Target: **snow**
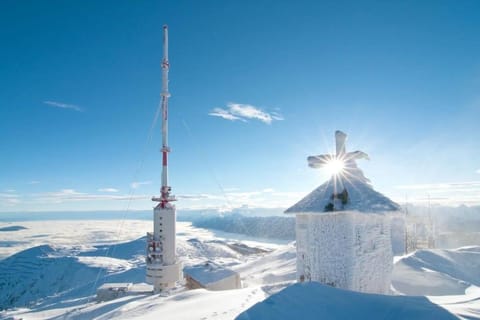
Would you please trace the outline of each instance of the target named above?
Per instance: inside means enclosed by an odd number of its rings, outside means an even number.
[[[18,231],[1,232],[0,251],[0,259],[8,257],[16,252],[37,246],[48,244],[55,245],[73,246],[86,248],[94,245],[107,244],[135,239],[144,236],[146,231],[151,227],[151,221],[127,220],[69,220],[56,220],[54,221],[22,221],[20,226],[18,222],[12,223],[0,223],[0,228],[8,228],[15,227]],[[15,245],[5,245],[7,242]],[[128,228],[124,227],[128,223]]]
[[[233,269],[242,275],[242,282],[244,287],[252,287],[264,285],[278,284],[279,283],[285,285],[293,283],[296,278],[296,248],[295,248],[292,243],[279,248],[274,251],[259,258],[233,267]]]
[[[124,297],[119,300],[96,304],[94,295],[97,288],[105,283],[140,283],[145,281],[145,266],[144,261],[145,237],[136,238],[152,225],[147,221],[123,221],[124,229],[119,231],[119,239],[124,239],[129,232],[130,241],[117,243],[113,235],[108,239],[101,237],[99,243],[93,241],[92,233],[104,235],[109,225],[117,225],[118,221],[97,221],[89,222],[69,221],[67,222],[53,222],[49,231],[42,222],[24,222],[30,233],[22,235],[33,245],[42,244],[22,251],[24,244],[10,249],[13,254],[0,261],[0,309],[16,306],[20,309],[10,309],[7,314],[26,319],[41,319],[60,316],[85,319],[95,317],[106,318],[128,310],[126,318],[133,317],[136,313],[140,319],[146,314],[142,307],[162,313],[166,310],[173,310],[172,318],[177,319],[176,315],[184,313],[186,319],[191,317],[191,311],[186,313],[185,308],[190,308],[198,300],[206,303],[207,299],[232,299],[232,303],[210,304],[203,308],[197,308],[198,314],[204,311],[205,317],[221,311],[224,319],[231,319],[254,303],[262,300],[266,294],[258,287],[253,287],[246,290],[228,290],[224,293],[215,294],[208,291],[174,292],[171,297],[147,296]],[[178,223],[178,251],[187,266],[198,264],[207,258],[225,267],[251,262],[271,253],[270,251],[283,246],[274,242],[270,243],[257,241],[251,238],[244,242],[241,235],[225,234],[226,238],[222,238],[207,230],[194,228],[189,223]],[[156,306],[129,304],[142,298]],[[72,239],[59,238],[66,236],[66,229],[72,229]],[[57,235],[54,230],[59,227],[64,228]],[[184,304],[177,302],[183,299],[187,299]],[[34,237],[38,234],[46,235],[43,237]],[[169,305],[171,301],[175,301],[174,305]],[[6,315],[0,313],[0,318]]]
[[[125,221],[71,221],[65,222],[49,221],[49,228],[39,222],[21,222],[28,229],[8,232],[8,241],[21,240],[21,244],[8,248],[11,254],[0,262],[0,283],[8,283],[13,286],[0,288],[0,301],[8,302],[8,298],[16,298],[16,307],[0,313],[0,318],[45,319],[231,319],[270,319],[260,312],[268,312],[272,318],[306,319],[310,318],[339,319],[365,318],[398,319],[404,317],[417,319],[426,314],[430,315],[429,319],[450,319],[452,314],[463,319],[480,319],[480,291],[478,287],[478,262],[479,246],[452,250],[423,250],[397,259],[393,274],[395,282],[410,283],[410,289],[414,289],[416,282],[422,288],[421,278],[440,271],[446,276],[438,277],[438,288],[448,287],[450,277],[456,277],[459,287],[437,292],[446,295],[422,297],[390,296],[358,293],[325,286],[315,283],[295,284],[296,249],[293,243],[264,242],[239,235],[218,233],[196,228],[187,223],[178,223],[178,246],[185,265],[192,266],[208,259],[240,274],[244,288],[235,290],[213,291],[203,289],[187,290],[181,288],[166,295],[147,295],[140,293],[101,303],[95,302],[95,289],[105,283],[142,283],[145,278],[144,259],[145,239],[141,236],[152,226],[150,221]],[[403,272],[400,268],[409,258],[423,261],[409,273]],[[124,225],[119,231],[110,233],[117,225]],[[399,295],[408,293],[394,287]],[[95,242],[94,233],[102,236]],[[22,237],[11,236],[22,233]]]
[[[195,281],[201,286],[208,289],[212,290],[216,290],[237,289],[241,287],[240,278],[238,274],[232,270],[221,266],[211,261],[207,261],[207,262],[197,265],[186,267],[184,269],[184,275],[191,278]]]
[[[466,290],[473,286],[480,286],[480,247],[466,247],[454,250],[435,249],[427,250],[419,250],[412,254],[404,257],[397,261],[392,277],[392,285],[396,290],[409,295],[461,295],[465,294]]]
[[[203,319],[232,319],[242,311],[255,303],[265,299],[265,294],[259,289],[244,289],[220,291],[208,291],[204,289],[198,289],[180,293],[176,295],[167,297],[151,296],[144,297],[140,299],[131,299],[120,308],[116,308],[108,312],[101,315],[96,319],[136,319],[155,320],[159,319],[166,320],[180,320]],[[93,313],[98,309],[92,306],[88,313],[82,310],[79,315],[85,316]]]
[[[335,287],[369,293],[379,293],[386,294],[390,292],[390,280],[393,267],[393,250],[397,253],[402,252],[404,239],[403,219],[399,217],[399,205],[373,189],[370,183],[354,160],[369,157],[362,152],[345,153],[345,144],[346,134],[340,131],[335,131],[337,156],[329,155],[312,156],[308,158],[309,166],[315,168],[324,167],[334,160],[342,161],[343,167],[341,172],[332,175],[330,179],[287,210],[287,214],[296,213],[297,270],[297,280],[301,282],[306,281],[315,281]]]
[[[430,301],[425,297],[393,296],[370,294],[362,293],[334,288],[314,282],[299,284],[295,284],[264,300],[238,316],[236,320],[245,320],[260,319],[264,320],[273,319],[277,320],[284,319],[387,319],[391,320],[400,319],[457,319],[453,314]]]

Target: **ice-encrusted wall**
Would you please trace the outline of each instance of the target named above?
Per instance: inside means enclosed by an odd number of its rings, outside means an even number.
[[[390,292],[390,285],[393,261],[389,218],[382,213],[362,213],[354,211],[342,211],[329,213],[298,213],[296,219],[297,257],[297,281],[316,281],[336,287],[355,291],[386,294]]]
[[[391,233],[392,251],[395,256],[404,255],[406,252],[406,227],[405,216],[399,212],[392,216],[390,221],[391,225]]]

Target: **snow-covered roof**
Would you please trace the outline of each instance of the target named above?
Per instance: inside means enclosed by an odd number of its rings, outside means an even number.
[[[374,190],[368,179],[364,177],[363,172],[357,167],[355,163],[349,163],[349,166],[345,173],[335,176],[314,190],[309,194],[294,205],[286,210],[285,213],[324,213],[328,211],[324,208],[332,202],[332,195],[340,193],[345,189],[348,193],[348,201],[341,210],[336,209],[335,211],[385,212],[400,210],[400,206],[382,194]]]
[[[235,271],[225,268],[211,261],[207,262],[202,264],[186,267],[183,269],[184,273],[194,279],[198,282],[204,285],[211,284],[226,278],[237,275]]]
[[[320,213],[336,211],[384,212],[393,211],[398,211],[400,206],[382,194],[374,190],[370,183],[356,163],[358,159],[369,159],[368,155],[362,151],[346,152],[345,143],[348,135],[338,129],[335,133],[336,147],[336,154],[327,154],[315,156],[311,156],[307,158],[308,164],[311,168],[323,168],[336,163],[336,165],[341,164],[340,172],[334,175],[326,182],[313,191],[297,203],[285,211],[285,213]]]
[[[127,289],[132,286],[133,283],[105,283],[98,288],[99,289],[107,289],[105,290],[114,289]]]

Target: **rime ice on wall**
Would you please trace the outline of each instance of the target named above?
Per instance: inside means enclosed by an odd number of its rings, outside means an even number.
[[[393,258],[391,249],[389,221],[382,215],[366,215],[362,213],[346,211],[319,215],[297,214],[297,281],[316,281],[336,287],[352,290],[371,293],[388,293],[390,286],[390,277],[393,266]]]
[[[397,256],[403,255],[407,253],[406,242],[407,241],[406,236],[406,225],[405,216],[399,213],[392,217],[390,221],[391,225],[391,232],[392,250],[394,255]]]
[[[336,131],[337,155],[324,155],[309,157],[309,165],[314,168],[325,166],[330,161],[343,161],[344,171],[334,176],[290,208],[284,213],[296,213],[297,263],[297,281],[316,281],[340,288],[371,293],[388,293],[390,289],[390,280],[393,267],[392,235],[396,244],[400,235],[391,233],[391,218],[400,216],[398,205],[372,188],[369,181],[357,166],[355,160],[361,158],[369,158],[365,153],[359,151],[346,153],[345,146],[346,134]]]

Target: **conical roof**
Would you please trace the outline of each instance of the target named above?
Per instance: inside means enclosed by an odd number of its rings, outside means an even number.
[[[342,173],[333,176],[326,182],[317,188],[297,203],[285,211],[285,213],[325,213],[333,211],[348,211],[371,212],[375,213],[397,211],[401,208],[399,205],[387,197],[373,189],[370,182],[364,175],[362,171],[357,166],[355,160],[348,160]],[[334,202],[335,204],[335,209],[331,209]]]

